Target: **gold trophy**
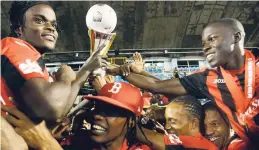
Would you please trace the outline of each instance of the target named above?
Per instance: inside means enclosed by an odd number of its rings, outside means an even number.
[[[117,23],[117,17],[115,12],[109,5],[105,4],[96,4],[91,7],[88,11],[86,17],[86,22],[88,29],[88,33],[90,40],[90,54],[91,54],[95,51],[101,49],[100,54],[101,56],[105,56],[108,52],[109,48],[110,48],[116,36],[116,33],[112,33],[112,32],[115,28]],[[104,70],[100,68],[93,72],[94,75],[99,75],[103,76],[105,75],[105,71]]]
[[[100,53],[101,56],[105,56],[108,52],[108,51],[114,40],[116,36],[116,33],[109,33],[111,34],[103,33],[99,32],[92,29],[90,29],[89,28],[88,33],[90,40],[91,44],[90,42],[90,52],[91,54],[96,50],[100,48],[102,49]]]

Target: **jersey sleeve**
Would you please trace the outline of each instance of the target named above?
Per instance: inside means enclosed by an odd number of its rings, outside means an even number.
[[[179,79],[181,80],[180,81],[182,85],[188,93],[189,94],[195,96],[199,98],[204,98],[206,97],[202,94],[203,92],[204,86],[206,86],[206,77],[207,79],[206,75],[205,71],[200,71],[184,77]]]
[[[2,76],[4,79],[7,85],[12,91],[14,90],[18,90],[22,87],[26,80],[28,80],[34,78],[42,78],[48,81],[49,79],[48,73],[45,66],[43,59],[42,59],[40,54],[31,46],[27,43],[20,40],[15,40],[13,37],[12,39],[2,40],[1,42],[2,46],[1,59],[1,70]]]

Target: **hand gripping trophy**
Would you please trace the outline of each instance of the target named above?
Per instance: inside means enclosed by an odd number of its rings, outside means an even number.
[[[105,4],[96,4],[91,7],[88,11],[86,17],[86,22],[88,29],[88,34],[90,38],[90,53],[93,54],[93,52],[101,49],[100,53],[101,57],[106,55],[116,36],[116,33],[112,33],[112,32],[115,28],[117,23],[117,17],[115,11],[109,6]],[[105,71],[100,68],[93,72],[94,75],[99,75],[103,76],[105,75]]]

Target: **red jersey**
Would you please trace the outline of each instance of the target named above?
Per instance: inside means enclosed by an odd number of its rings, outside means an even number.
[[[49,80],[49,76],[43,60],[39,52],[32,46],[26,42],[16,38],[8,37],[1,40],[1,96],[0,101],[5,105],[14,106],[17,104],[13,101],[10,101],[10,98],[12,98],[19,102],[19,98],[15,96],[20,93],[19,92],[21,88],[27,80],[34,78],[42,78],[47,81]]]
[[[201,133],[199,133],[194,136],[179,136],[179,137],[173,134],[166,135],[164,136],[165,144],[167,148],[173,145],[175,147],[176,145],[180,146],[181,144],[184,148],[189,149],[196,149],[213,150],[218,150],[218,147],[211,142],[200,134]]]
[[[123,144],[121,148],[118,150],[151,150],[151,148],[146,145],[138,143],[137,143],[133,145],[129,148],[127,144],[127,140],[124,140]]]

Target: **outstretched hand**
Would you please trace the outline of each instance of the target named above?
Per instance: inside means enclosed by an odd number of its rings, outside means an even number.
[[[104,60],[103,59],[103,64],[107,66],[104,67],[106,68],[106,72],[111,75],[120,75],[127,76],[132,72],[137,73],[141,73],[144,69],[144,63],[142,57],[140,53],[136,52],[133,56],[133,60],[135,60],[130,64],[125,64],[120,66],[115,64],[112,64]]]
[[[141,73],[144,69],[144,63],[142,59],[142,57],[137,51],[133,56],[133,62],[130,64],[125,64],[120,66],[120,74],[124,76],[128,76],[131,72],[137,73]]]
[[[131,70],[135,73],[139,73],[143,71],[144,67],[144,63],[142,57],[140,53],[136,52],[133,56],[133,61],[130,66]]]

